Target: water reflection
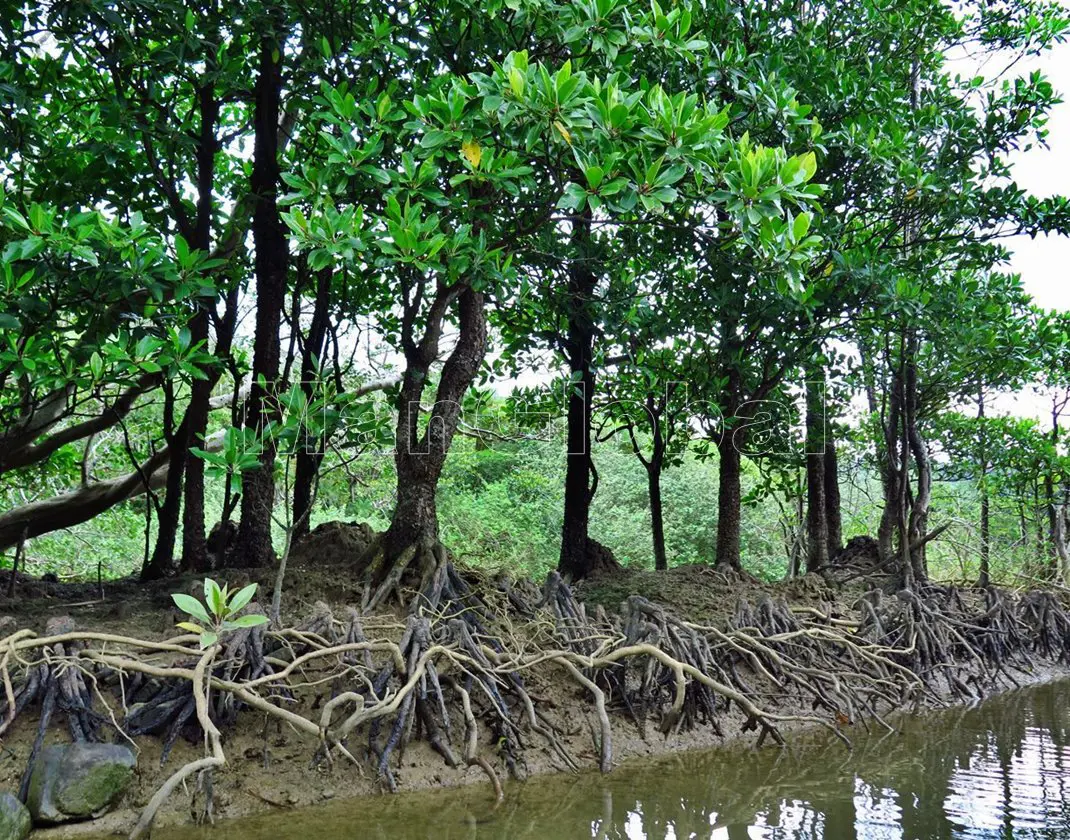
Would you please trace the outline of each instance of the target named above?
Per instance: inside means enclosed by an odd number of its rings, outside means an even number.
[[[494,809],[481,789],[379,798],[228,824],[215,830],[160,831],[158,837],[251,840],[281,837],[368,838],[464,838],[468,840],[499,838],[597,838],[601,840],[680,840],[687,838],[798,840],[934,840],[941,838],[1070,838],[1070,748],[1068,742],[1070,682],[1010,693],[971,710],[947,711],[905,721],[901,735],[856,734],[854,752],[819,734],[794,739],[790,750],[726,750],[687,755],[620,769],[607,777],[551,778],[511,787],[506,802]]]

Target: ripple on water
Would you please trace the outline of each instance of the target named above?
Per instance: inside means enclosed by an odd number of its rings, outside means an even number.
[[[759,840],[944,840],[1068,840],[1070,833],[1070,681],[1009,693],[969,710],[959,709],[902,720],[902,734],[880,736],[852,732],[855,748],[847,753],[838,742],[816,735],[798,737],[788,750],[727,749],[620,767],[613,774],[539,779],[507,787],[506,801],[495,809],[479,789],[337,802],[323,808],[286,813],[286,836],[346,840],[369,837],[396,840],[571,840],[576,837],[609,840]],[[155,840],[273,840],[280,836],[277,815],[221,824],[214,832],[186,829],[160,831]]]

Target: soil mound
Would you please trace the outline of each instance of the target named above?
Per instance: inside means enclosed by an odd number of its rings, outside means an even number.
[[[839,584],[846,584],[864,579],[871,588],[879,588],[890,591],[898,588],[898,580],[881,563],[877,540],[867,535],[860,535],[850,539],[841,551],[832,558],[827,568],[822,571],[829,580]]]
[[[375,531],[366,523],[331,521],[319,525],[295,545],[291,553],[291,561],[297,566],[340,566],[353,568],[376,536]]]

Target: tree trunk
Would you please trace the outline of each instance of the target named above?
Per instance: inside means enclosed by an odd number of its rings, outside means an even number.
[[[667,570],[667,559],[664,530],[664,521],[661,488],[662,462],[660,458],[655,455],[646,466],[650,507],[654,557],[656,570]]]
[[[593,464],[591,446],[591,426],[595,379],[593,364],[594,323],[589,304],[596,289],[597,277],[591,267],[590,219],[573,220],[573,242],[578,248],[568,272],[568,323],[565,343],[571,377],[567,411],[567,444],[563,523],[558,570],[566,579],[577,580],[587,576],[607,557],[604,549],[588,536],[590,508],[597,486],[597,473]]]
[[[189,432],[183,454],[185,461],[185,482],[182,535],[182,559],[181,566],[184,571],[203,571],[206,567],[207,552],[205,518],[205,469],[203,460],[189,451],[190,445],[202,448],[207,429],[211,391],[219,375],[214,373],[208,380],[198,380],[193,383],[185,421],[188,426]],[[195,316],[191,325],[191,334],[194,341],[208,341],[208,315],[205,309]]]
[[[169,450],[164,448],[150,457],[129,474],[115,478],[84,485],[75,490],[0,513],[0,552],[16,544],[24,534],[28,540],[62,529],[69,528],[87,521],[122,502],[165,486],[168,474]],[[204,447],[210,451],[217,451],[222,445],[222,434],[210,436]]]
[[[314,486],[323,455],[324,441],[320,435],[310,436],[303,428],[296,456],[292,505],[293,527],[292,541],[296,541],[309,533]],[[327,334],[332,273],[329,268],[318,272],[316,293],[313,315],[304,344],[301,373],[301,386],[310,404],[317,396],[318,368],[322,366],[323,353]]]
[[[878,460],[881,475],[884,503],[881,520],[878,531],[878,551],[881,563],[889,566],[893,558],[893,540],[899,516],[899,509],[901,501],[901,485],[905,478],[900,467],[899,446],[900,437],[899,432],[902,410],[902,378],[897,370],[892,379],[892,385],[887,397],[887,406],[885,415],[882,419],[883,449]]]
[[[824,468],[826,523],[828,537],[829,557],[833,557],[841,551],[843,547],[842,516],[842,506],[838,474],[838,460],[835,440],[829,435],[824,452]]]
[[[595,474],[591,454],[591,392],[594,386],[594,379],[589,360],[581,353],[570,356],[570,370],[572,374],[567,411],[567,445],[563,525],[558,570],[566,578],[576,580],[588,575],[589,510],[597,484],[592,478]],[[570,336],[578,339],[582,329],[569,327]]]
[[[251,189],[256,198],[252,224],[257,303],[251,393],[246,407],[250,422],[262,432],[277,415],[274,399],[280,364],[280,324],[285,301],[288,261],[288,243],[277,206],[277,184],[279,179],[278,136],[282,84],[281,61],[285,52],[278,16],[272,19],[272,31],[264,36],[260,45],[259,71],[255,89],[254,148]],[[242,477],[241,517],[237,544],[237,564],[248,567],[268,565],[275,559],[270,530],[275,488],[274,473],[276,450],[274,442],[265,438],[259,466],[244,473]]]
[[[1064,586],[1070,587],[1070,548],[1067,543],[1067,502],[1065,502],[1057,512],[1054,536],[1054,544],[1057,561],[1057,580]]]
[[[980,447],[979,455],[980,477],[979,487],[980,493],[980,564],[978,586],[985,587],[990,586],[990,500],[987,479],[989,467],[986,443],[986,433],[984,425],[985,415],[985,404],[983,390],[978,394],[978,411],[977,416],[979,423]]]
[[[917,584],[929,581],[926,554],[928,522],[932,488],[932,468],[927,446],[921,435],[918,418],[918,405],[919,401],[916,364],[917,340],[914,335],[910,340],[908,361],[906,371],[906,424],[907,442],[915,464],[917,489],[913,496],[910,508],[909,530],[905,537],[908,541],[913,578]]]
[[[484,359],[488,340],[484,295],[466,286],[458,295],[459,310],[457,343],[443,367],[435,401],[422,436],[419,431],[420,404],[430,366],[437,356],[438,340],[448,300],[441,296],[433,306],[425,338],[418,347],[410,347],[398,402],[395,461],[397,472],[397,504],[383,542],[385,568],[389,568],[409,547],[428,547],[439,539],[435,495],[442,468],[460,420],[461,401],[474,380]]]
[[[186,571],[202,571],[206,569],[207,557],[204,493],[204,462],[189,451],[189,444],[202,447],[207,430],[211,392],[220,375],[218,370],[206,379],[193,381],[186,419],[189,429],[187,446],[183,452],[186,470],[182,535],[182,568]],[[215,155],[218,144],[216,134],[219,106],[211,77],[205,77],[199,92],[200,114],[200,132],[197,151],[198,204],[193,247],[206,253],[211,251],[214,201],[214,185]],[[202,301],[190,325],[192,342],[208,346],[210,322],[208,304]],[[216,344],[216,353],[229,352],[230,338],[219,335]],[[206,68],[212,72],[216,67],[210,56]]]
[[[808,381],[806,385],[806,460],[807,494],[807,572],[816,572],[828,563],[829,556],[829,545],[825,488],[825,428],[823,383]]]
[[[180,449],[184,452],[188,444],[188,424],[183,420],[176,429],[174,423],[175,392],[169,380],[164,387],[164,436],[167,443],[170,463],[167,475],[164,502],[157,509],[158,530],[156,542],[149,561],[143,565],[140,576],[141,581],[158,580],[173,574],[174,570],[173,556],[181,509],[183,473],[186,459],[173,457],[175,450]]]
[[[1042,507],[1040,501],[1040,484],[1039,480],[1034,480],[1033,485],[1033,518],[1035,537],[1035,550],[1037,562],[1042,564],[1045,554],[1045,537],[1043,519],[1045,511]]]
[[[716,568],[741,571],[741,456],[731,433],[726,431],[718,445],[719,459],[718,516],[716,551]]]
[[[1048,522],[1048,552],[1051,559],[1054,573],[1058,576],[1061,559],[1057,540],[1058,516],[1053,475],[1055,465],[1050,463],[1045,471],[1044,484],[1045,500]],[[1050,435],[1053,456],[1057,458],[1059,439],[1059,421],[1060,413],[1057,406],[1054,402],[1051,414],[1052,427]]]

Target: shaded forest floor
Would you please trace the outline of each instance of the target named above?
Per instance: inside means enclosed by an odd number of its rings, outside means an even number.
[[[696,692],[693,680],[675,705],[673,673],[651,659],[601,670],[580,669],[603,689],[612,739],[611,763],[743,739],[766,750],[801,727],[826,726],[848,740],[853,730],[882,726],[889,712],[975,700],[996,691],[1069,673],[1070,637],[1054,593],[1043,593],[1044,618],[1034,625],[1028,596],[970,590],[934,590],[923,604],[877,593],[883,581],[851,575],[847,584],[813,575],[773,584],[722,574],[707,566],[689,565],[660,572],[629,570],[578,584],[572,593],[579,617],[536,600],[540,587],[459,568],[475,592],[496,594],[489,602],[501,650],[524,650],[533,664],[522,671],[524,689],[534,708],[542,738],[522,727],[501,726],[490,701],[469,683],[479,761],[448,762],[433,748],[424,719],[401,726],[403,740],[389,756],[390,785],[377,770],[376,749],[382,749],[390,726],[355,731],[346,743],[358,762],[324,761],[314,736],[249,707],[221,729],[227,765],[213,776],[210,811],[216,820],[381,792],[388,786],[409,790],[547,773],[595,769],[606,760],[606,738],[591,689],[562,668],[538,664],[536,653],[561,645],[593,659],[628,643],[659,646],[684,659],[709,660],[710,672],[778,717],[774,730],[737,703]],[[150,640],[173,639],[182,616],[171,602],[171,592],[201,593],[201,577],[188,576],[148,584],[132,581],[74,584],[19,578],[14,600],[0,596],[0,638],[26,628],[43,635],[58,616],[70,617],[78,629]],[[336,644],[353,636],[352,608],[360,605],[364,587],[353,565],[368,535],[357,528],[333,524],[320,527],[291,557],[283,603],[283,625]],[[193,722],[181,729],[169,761],[161,767],[162,734],[134,738],[140,754],[137,779],[119,809],[90,824],[50,830],[55,836],[128,830],[163,781],[177,768],[204,755],[203,735]],[[21,714],[4,735],[0,759],[0,789],[17,790],[37,731],[38,715]],[[310,672],[291,684],[279,704],[311,720],[318,720],[326,702],[340,692],[338,674]],[[356,623],[366,639],[404,641],[409,616],[394,600]],[[186,822],[203,813],[206,796],[192,780],[172,794],[160,813],[160,822]],[[222,570],[215,576],[235,588],[256,580],[266,602],[274,570]],[[59,717],[47,732],[45,744],[71,739]],[[125,695],[110,704],[117,721],[134,708]],[[454,711],[454,748],[470,734]],[[831,661],[848,663],[830,683],[821,673]],[[576,630],[593,633],[597,627],[598,650]],[[452,681],[447,662],[439,665],[444,681]],[[942,628],[926,637],[926,622]],[[507,676],[499,676],[502,694],[509,688]],[[382,666],[367,659],[369,675]]]

